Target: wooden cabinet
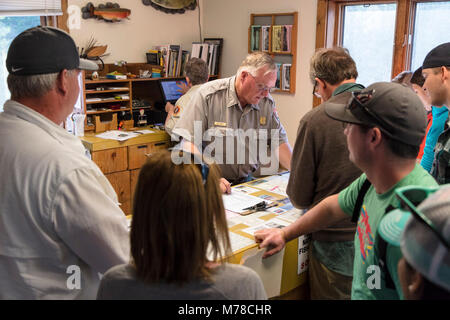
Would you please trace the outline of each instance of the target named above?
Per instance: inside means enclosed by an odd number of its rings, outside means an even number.
[[[125,214],[127,215],[131,214],[131,203],[132,191],[130,185],[131,181],[130,180],[130,173],[131,172],[127,171],[114,172],[116,173],[105,174],[106,178],[108,179],[115,190],[117,194],[119,203],[121,204],[120,206]]]
[[[130,170],[134,169],[139,168],[144,164],[146,159],[148,155],[155,151],[159,149],[167,149],[169,146],[169,141],[164,141],[162,142],[150,143],[131,146],[128,147],[128,154],[129,168]]]
[[[125,214],[128,215],[132,213],[132,200],[140,169],[145,162],[148,155],[161,149],[167,149],[170,145],[170,137],[164,130],[154,130],[154,133],[144,134],[134,138],[121,142],[113,140],[107,140],[96,137],[93,133],[88,133],[84,136],[80,137],[85,147],[90,151],[92,159],[100,168],[110,182],[117,194],[120,205]]]
[[[256,51],[261,51],[266,52],[272,56],[277,64],[278,74],[276,88],[275,92],[280,92],[295,93],[296,82],[297,40],[297,36],[298,12],[292,12],[288,13],[250,14],[250,24],[248,32],[248,49],[249,53]]]
[[[92,160],[97,164],[104,174],[106,174],[126,170],[128,166],[127,159],[128,156],[126,147],[122,147],[120,148],[114,148],[106,150],[94,152],[92,154]]]

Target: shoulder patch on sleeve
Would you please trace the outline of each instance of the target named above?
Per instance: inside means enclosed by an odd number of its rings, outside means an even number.
[[[181,111],[182,108],[180,106],[176,106],[174,109],[174,111],[173,115],[178,115]]]

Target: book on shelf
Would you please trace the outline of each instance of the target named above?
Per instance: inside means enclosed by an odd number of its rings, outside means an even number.
[[[251,28],[250,33],[251,31],[251,51],[260,51],[261,49],[261,25],[252,25]]]
[[[284,90],[289,91],[290,89],[290,76],[291,64],[283,64],[281,67],[281,90]]]
[[[170,50],[170,45],[168,44],[166,45],[162,45],[154,46],[154,48],[152,49],[159,51],[159,55],[160,65],[162,67],[164,67],[164,69],[167,72],[169,64]]]
[[[181,65],[181,76],[185,76],[186,75],[185,70],[186,64],[188,60],[189,62],[190,55],[189,51],[185,50],[182,50]]]
[[[283,25],[282,28],[282,40],[283,38],[282,45],[282,51],[287,52],[291,52],[291,39],[292,25]]]
[[[171,67],[169,76],[175,77],[180,75],[180,68],[181,56],[182,52],[181,45],[170,45],[170,49],[171,53],[170,58]]]
[[[261,26],[261,51],[265,52],[269,52],[270,46],[270,25],[263,25],[265,26]]]
[[[280,63],[275,63],[277,70],[277,78],[274,89],[281,89],[281,68],[282,64]]]
[[[188,51],[182,49],[181,45],[176,45],[173,44],[169,45],[164,45],[154,46],[154,49],[149,51],[147,54],[147,59],[155,60],[153,55],[155,51],[158,52],[159,60],[160,61],[159,65],[164,67],[166,77],[178,77],[183,75],[184,71],[182,64],[183,64],[183,56],[186,60],[186,55],[190,55]]]
[[[272,51],[275,52],[291,52],[291,43],[292,25],[274,25],[272,28]]]
[[[282,44],[281,45],[282,37],[282,26],[280,25],[274,25],[272,28],[272,51],[275,52],[281,52]]]
[[[217,75],[219,72],[219,66],[220,62],[221,50],[223,39],[219,38],[211,38],[207,39],[204,39],[204,42],[193,42],[192,44],[191,57],[199,58],[205,61],[208,67],[208,71],[210,75]]]

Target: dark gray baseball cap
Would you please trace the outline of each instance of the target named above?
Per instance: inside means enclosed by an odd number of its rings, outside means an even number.
[[[94,70],[98,70],[98,65],[91,61],[84,59],[80,59],[74,40],[65,31],[55,28],[38,26],[26,30],[17,36],[12,42],[8,50],[6,62],[6,66],[9,73],[15,75],[33,75],[53,73],[57,73],[64,69],[71,70],[71,69]]]
[[[415,93],[409,88],[400,84],[388,82],[379,82],[371,85],[365,89],[353,93],[353,95],[346,104],[327,103],[325,107],[326,114],[335,120],[372,127],[377,127],[385,134],[391,138],[409,145],[416,146],[420,146],[425,135],[427,122],[426,117],[426,112],[422,103]]]

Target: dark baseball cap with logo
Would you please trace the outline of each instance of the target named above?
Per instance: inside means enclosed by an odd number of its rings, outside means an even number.
[[[450,67],[450,42],[448,42],[437,46],[428,53],[423,62],[422,69],[434,68],[444,66]]]
[[[74,40],[65,32],[57,28],[37,26],[24,31],[13,40],[9,48],[6,61],[6,66],[9,73],[13,75],[37,75],[42,74],[57,73],[64,69],[71,70],[71,69],[94,70],[98,70],[98,65],[91,61],[79,58],[78,52]]]
[[[427,122],[426,116],[426,112],[422,103],[416,94],[409,88],[400,84],[389,82],[377,82],[360,91],[353,92],[349,101],[345,104],[327,103],[325,107],[326,114],[335,120],[372,127],[377,127],[385,134],[392,139],[414,146],[420,146],[425,135]]]

